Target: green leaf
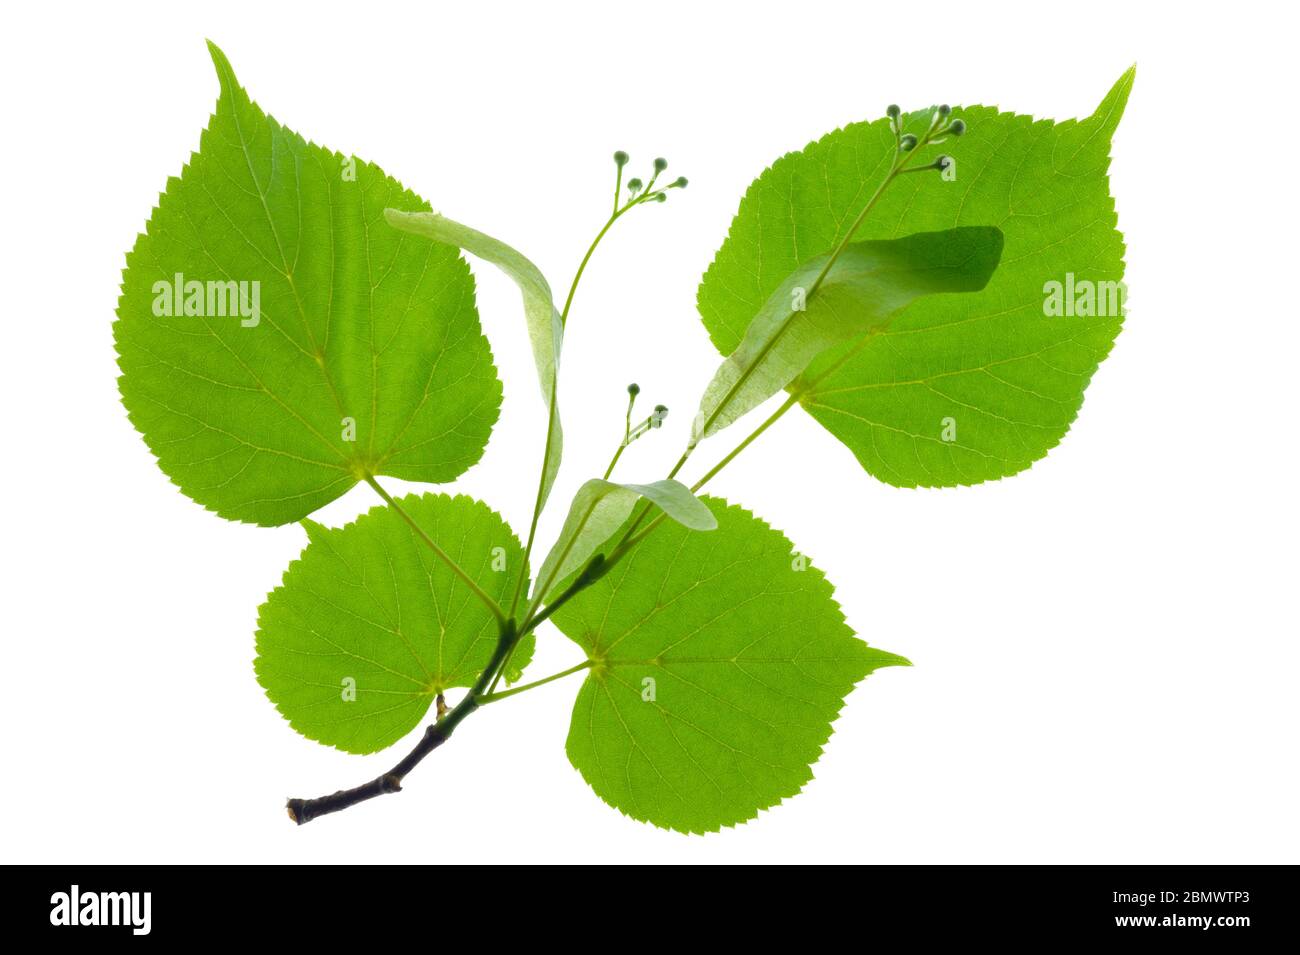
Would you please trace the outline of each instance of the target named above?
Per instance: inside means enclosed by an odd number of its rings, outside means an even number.
[[[496,266],[515,282],[521,291],[526,322],[544,403],[550,414],[550,437],[546,448],[540,502],[545,504],[561,463],[563,438],[557,399],[553,396],[557,385],[558,366],[563,338],[563,325],[548,283],[538,268],[528,259],[511,247],[490,236],[433,212],[412,213],[389,208],[384,214],[390,225],[402,231],[455,246]]]
[[[744,821],[799,791],[808,780],[847,692],[875,668],[908,663],[903,658],[868,647],[849,630],[826,578],[794,552],[787,538],[747,511],[715,498],[704,498],[719,524],[710,535],[667,523],[621,562],[555,613],[553,621],[586,652],[593,664],[575,703],[567,744],[568,757],[601,798],[631,817],[683,832],[707,832]]]
[[[537,578],[539,594],[546,593],[555,582],[563,580],[583,565],[628,519],[638,499],[644,497],[681,525],[692,530],[711,531],[718,525],[710,509],[684,485],[673,479],[660,480],[647,485],[614,483],[601,479],[592,479],[583,484],[576,494],[560,534],[544,562]]]
[[[188,496],[225,517],[267,525],[293,522],[338,497],[369,473],[417,481],[450,482],[480,458],[499,412],[501,388],[475,309],[473,280],[463,259],[450,247],[408,240],[381,221],[385,207],[427,208],[425,203],[373,165],[312,145],[265,114],[240,87],[224,54],[210,46],[222,89],[215,113],[181,176],[172,179],[127,259],[115,330],[123,403],[165,472]],[[171,292],[178,276],[203,294],[176,301]]]
[[[693,428],[694,442],[718,432],[787,386],[820,354],[835,345],[884,330],[890,318],[914,300],[927,295],[974,292],[984,288],[998,263],[1004,238],[995,227],[964,227],[888,240],[873,240],[851,243],[836,260],[813,295],[808,295],[831,255],[819,255],[792,272],[768,298],[749,325],[739,345],[722,364],[706,390]]]
[[[370,753],[391,745],[419,724],[437,694],[452,687],[470,687],[494,651],[499,631],[492,614],[457,575],[422,542],[394,509],[381,505],[339,530],[304,521],[310,542],[259,610],[255,672],[270,699],[298,733],[349,752]],[[398,503],[487,592],[499,601],[508,600],[524,567],[522,546],[503,519],[481,502],[465,496],[430,494],[401,498]],[[533,655],[532,635],[521,641],[511,661],[520,672]]]
[[[890,186],[857,235],[863,239],[887,239],[914,232],[966,225],[997,225],[1006,236],[1001,264],[983,292],[918,299],[894,317],[888,328],[826,352],[789,388],[808,412],[850,448],[863,466],[878,479],[900,486],[970,484],[1015,474],[1042,457],[1062,439],[1082,404],[1084,389],[1121,329],[1122,315],[1047,316],[1044,307],[1048,282],[1120,282],[1124,248],[1107,182],[1110,144],[1134,79],[1130,69],[1087,120],[1052,123],[978,106],[955,110],[969,126],[965,136],[948,139],[941,149],[956,158],[956,181],[945,181],[936,173],[907,174]],[[779,160],[749,188],[727,238],[701,283],[697,303],[713,342],[724,355],[737,348],[753,315],[798,265],[833,248],[888,170],[896,147],[887,120],[849,125]]]

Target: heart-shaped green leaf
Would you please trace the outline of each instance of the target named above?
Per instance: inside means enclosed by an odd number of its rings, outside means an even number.
[[[184,171],[171,181],[127,259],[115,331],[123,403],[165,472],[188,496],[228,518],[274,526],[296,520],[338,497],[365,475],[385,474],[420,482],[450,482],[480,458],[498,414],[502,391],[475,309],[473,279],[453,248],[405,238],[382,221],[385,207],[423,209],[427,204],[371,164],[315,146],[266,115],[239,85],[225,56],[212,46],[221,91],[217,109]]]
[[[601,798],[631,817],[683,832],[708,832],[744,821],[799,791],[808,780],[845,697],[857,682],[877,668],[908,663],[903,658],[866,646],[845,623],[829,582],[778,532],[747,511],[715,498],[704,498],[719,527],[706,535],[669,522],[640,543],[635,551],[555,613],[553,621],[585,651],[592,665],[575,703],[566,749],[571,761]]]
[[[862,239],[889,239],[919,231],[971,225],[1000,227],[1006,242],[997,271],[982,292],[919,298],[896,315],[888,327],[823,353],[789,388],[808,412],[850,448],[864,467],[877,478],[899,486],[972,484],[1017,473],[1042,457],[1061,440],[1080,408],[1086,386],[1120,330],[1123,317],[1119,303],[1124,249],[1107,183],[1110,143],[1133,84],[1130,69],[1087,120],[1052,123],[978,106],[956,109],[969,130],[941,147],[955,158],[954,178],[932,172],[903,176],[887,190],[855,236]],[[714,344],[725,355],[739,346],[753,317],[793,271],[808,259],[833,250],[890,168],[898,146],[887,120],[851,124],[777,161],[750,186],[724,243],[698,289],[698,308]],[[1092,300],[1081,308],[1052,306],[1058,289],[1091,290]],[[927,110],[914,123],[929,121]]]
[[[493,653],[498,637],[497,621],[464,581],[427,547],[394,509],[380,505],[340,530],[305,521],[310,542],[259,610],[255,669],[268,696],[298,733],[350,752],[369,753],[391,745],[418,725],[436,695],[452,687],[470,687]],[[402,498],[398,503],[424,531],[437,540],[480,587],[499,602],[509,598],[524,567],[522,547],[502,518],[482,503],[464,496],[427,495]],[[517,646],[507,680],[515,680],[532,656],[534,640],[529,634]]]

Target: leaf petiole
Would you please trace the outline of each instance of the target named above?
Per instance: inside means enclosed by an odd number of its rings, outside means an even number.
[[[589,668],[593,665],[593,661],[589,659],[572,667],[544,678],[523,685],[499,692],[492,692],[476,697],[476,702],[480,705],[489,704],[544,685]]]

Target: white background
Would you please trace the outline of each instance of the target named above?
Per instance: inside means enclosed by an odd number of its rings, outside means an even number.
[[[2,856],[5,862],[585,860],[619,862],[1297,862],[1296,361],[1295,36],[1260,9],[1236,2],[1219,14],[1188,4],[767,3],[302,5],[21,5],[7,10],[2,53],[5,146],[3,452]],[[256,608],[305,541],[298,525],[268,530],[224,522],[183,497],[160,472],[117,401],[111,328],[122,261],[161,190],[196,145],[218,90],[203,38],[222,44],[245,87],[279,120],[329,146],[374,160],[445,212],[512,242],[563,288],[608,204],[614,148],[630,151],[636,171],[662,153],[691,188],[622,222],[599,252],[575,303],[566,353],[568,455],[556,502],[603,465],[620,428],[625,383],[674,409],[667,428],[625,455],[627,479],[659,477],[678,454],[695,401],[718,360],[694,312],[695,289],[749,181],[776,157],[848,121],[880,116],[886,104],[987,103],[1045,118],[1085,116],[1133,61],[1138,79],[1114,144],[1112,186],[1128,248],[1129,320],[1064,444],[1022,476],[966,490],[899,491],[873,481],[828,433],[796,411],[718,479],[714,490],[759,511],[829,573],[852,625],[868,640],[917,664],[876,674],[852,694],[807,791],[748,825],[704,838],[679,836],[624,819],[593,796],[562,751],[577,677],[483,711],[408,779],[405,792],[296,829],[281,803],[355,784],[389,767],[396,753],[353,757],[297,737],[264,698],[251,669]],[[477,266],[481,311],[507,389],[503,414],[484,459],[456,484],[527,528],[543,419],[514,288]],[[536,676],[579,659],[557,630],[542,636]],[[362,486],[320,514],[338,525],[375,502]],[[558,530],[559,507],[542,522],[544,542]]]

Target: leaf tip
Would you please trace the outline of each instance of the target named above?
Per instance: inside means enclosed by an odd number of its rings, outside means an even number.
[[[210,38],[205,41],[223,90],[229,87],[238,89],[238,83],[235,77],[232,66],[223,51]]]
[[[1100,120],[1104,123],[1108,121],[1112,129],[1122,115],[1125,108],[1134,83],[1136,72],[1136,63],[1134,63],[1117,79],[1100,103],[1091,118]]]
[[[908,658],[872,647],[870,648],[873,658],[872,671],[886,667],[895,666],[910,667],[914,665]]]
[[[1131,90],[1135,80],[1137,63],[1133,62],[1114,84],[1107,98],[1122,95],[1125,99]]]

